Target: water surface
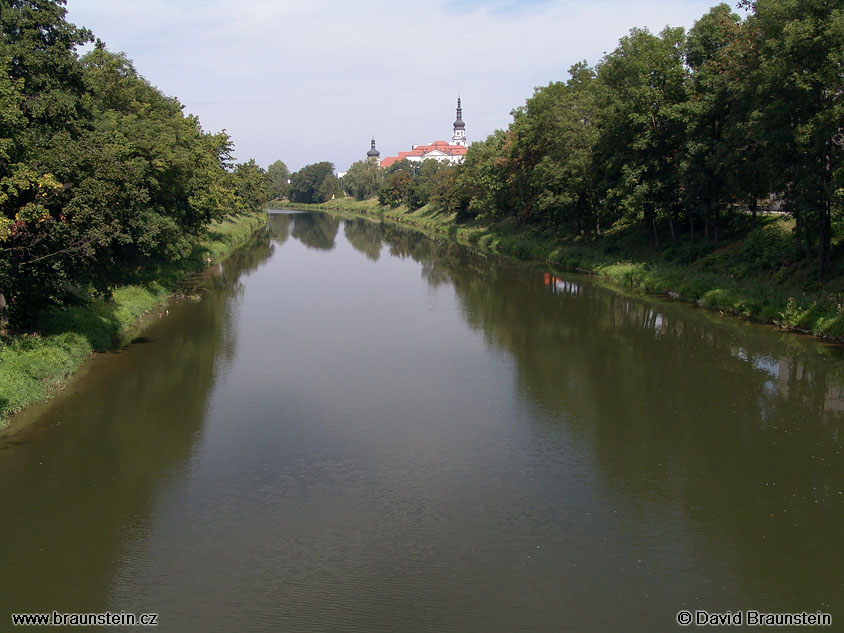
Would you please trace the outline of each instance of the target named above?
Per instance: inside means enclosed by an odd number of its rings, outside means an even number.
[[[679,609],[830,612],[836,625],[844,621],[844,460],[841,453],[844,404],[844,364],[836,348],[649,297],[620,294],[584,278],[474,255],[464,249],[360,219],[271,213],[266,233],[211,274],[200,302],[178,302],[120,353],[100,355],[66,394],[21,416],[0,438],[0,618],[12,612],[158,612],[160,631],[674,631]]]

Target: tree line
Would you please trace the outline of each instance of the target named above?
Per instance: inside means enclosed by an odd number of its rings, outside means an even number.
[[[266,172],[252,160],[235,165],[232,141],[225,132],[204,132],[197,117],[185,113],[178,99],[166,96],[139,75],[125,54],[111,52],[90,31],[66,21],[65,0],[4,0],[0,5],[0,304],[15,326],[26,327],[46,305],[57,305],[95,294],[108,294],[109,288],[142,269],[186,258],[203,229],[213,220],[262,208],[272,195],[286,194],[287,168],[280,162]],[[77,49],[85,44],[90,50],[81,56]]]
[[[742,16],[725,3],[713,7],[689,29],[666,27],[659,35],[636,27],[593,67],[584,61],[571,67],[568,80],[536,88],[524,105],[514,110],[511,125],[470,146],[463,163],[456,167],[396,163],[385,172],[363,161],[353,164],[343,180],[348,193],[360,199],[377,196],[382,204],[415,206],[428,202],[463,221],[474,219],[491,222],[514,216],[518,222],[569,235],[594,237],[615,226],[642,227],[656,248],[685,239],[718,246],[727,214],[745,214],[754,227],[760,202],[775,205],[793,218],[796,258],[815,257],[818,279],[822,279],[831,262],[833,233],[842,220],[844,193],[844,0],[741,0],[736,7]]]

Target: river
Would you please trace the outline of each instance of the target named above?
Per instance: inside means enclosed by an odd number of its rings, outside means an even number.
[[[197,300],[175,302],[122,351],[96,356],[64,394],[17,417],[0,438],[0,623],[19,612],[158,613],[158,631],[424,632],[675,631],[681,610],[830,613],[835,626],[844,626],[844,362],[839,348],[655,298],[612,290],[591,279],[470,253],[462,247],[362,219],[343,220],[326,214],[270,213],[265,233],[209,274]]]

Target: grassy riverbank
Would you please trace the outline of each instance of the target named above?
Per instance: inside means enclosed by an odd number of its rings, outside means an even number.
[[[832,340],[844,341],[844,264],[834,268],[823,283],[816,282],[812,260],[796,258],[791,233],[793,222],[784,216],[760,216],[757,228],[751,230],[749,217],[740,216],[723,230],[719,249],[699,238],[695,241],[687,240],[657,250],[652,247],[649,237],[639,226],[617,226],[597,239],[565,239],[554,233],[517,225],[513,218],[494,224],[478,222],[457,225],[453,217],[439,213],[428,205],[412,212],[403,207],[381,207],[375,199],[361,202],[346,198],[318,205],[285,205],[294,208],[307,208],[360,213],[419,229],[433,236],[449,237],[479,250],[545,263],[554,269],[589,273],[625,286],[665,295],[724,313]],[[844,248],[843,244],[833,244],[834,249]]]
[[[179,280],[186,275],[204,269],[207,258],[216,263],[246,241],[266,221],[264,212],[242,215],[209,225],[202,239],[196,244],[190,257],[178,263],[140,272],[133,284],[115,288],[110,300],[97,299],[44,314],[39,321],[39,331],[0,336],[0,429],[5,425],[9,417],[31,404],[45,399],[63,385],[93,351],[108,351],[118,347],[124,334],[134,328],[144,316],[166,302]]]

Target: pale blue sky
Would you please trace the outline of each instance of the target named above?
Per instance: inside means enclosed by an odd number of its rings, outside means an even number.
[[[666,24],[688,27],[717,2],[700,0],[598,0],[590,3],[561,0],[368,0],[364,2],[259,0],[68,0],[68,19],[89,28],[113,50],[125,52],[141,74],[167,94],[178,97],[209,131],[227,130],[235,142],[238,161],[254,157],[263,167],[280,157],[293,170],[320,160],[333,161],[340,172],[365,155],[372,133],[383,157],[438,139],[450,140],[456,97],[462,95],[468,140],[479,140],[510,122],[509,111],[525,102],[535,86],[566,78],[566,69],[582,58],[594,63],[634,26],[660,31]]]

